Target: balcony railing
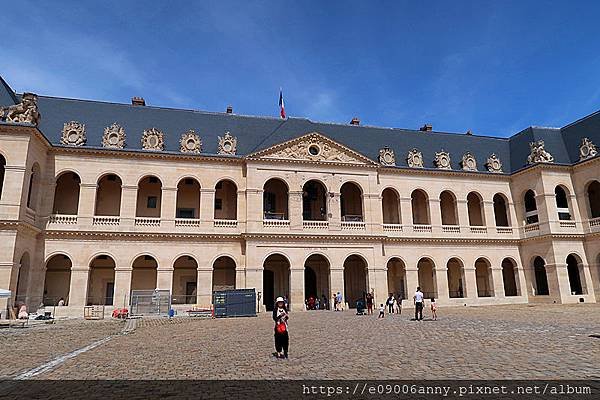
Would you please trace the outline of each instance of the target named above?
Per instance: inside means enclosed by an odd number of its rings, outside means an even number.
[[[285,228],[290,226],[290,222],[289,220],[269,219],[264,219],[263,222],[263,227],[270,228]]]
[[[442,225],[442,232],[445,233],[460,233],[460,228],[459,226],[449,225]]]
[[[120,223],[120,217],[118,216],[93,216],[92,221],[92,225],[100,225],[104,226],[109,225],[119,225]]]
[[[574,221],[559,221],[559,224],[560,228],[573,229],[577,228],[576,227],[576,222]]]
[[[213,223],[213,226],[217,228],[237,228],[238,224],[238,221],[236,220],[216,219],[215,219]]]
[[[487,227],[474,226],[470,226],[470,232],[474,234],[487,234]]]
[[[326,230],[327,230],[329,226],[329,222],[327,221],[321,221],[316,220],[312,221],[303,221],[303,228],[305,229]]]
[[[588,222],[590,229],[591,232],[599,232],[600,230],[600,217],[596,217],[598,218],[589,219]]]
[[[383,230],[386,232],[402,232],[403,230],[403,225],[401,224],[396,224],[384,223],[383,226]]]
[[[178,227],[200,227],[201,222],[200,219],[186,218],[176,218],[175,221],[175,226]]]
[[[66,224],[70,225],[77,224],[77,215],[76,215],[53,214],[49,216],[48,224]]]
[[[355,221],[349,222],[351,221],[342,221],[341,224],[341,229],[344,230],[365,230],[366,226],[364,222]]]
[[[510,227],[496,227],[496,230],[497,234],[504,235],[509,235],[513,233],[513,229]]]
[[[416,224],[412,226],[413,228],[413,232],[416,233],[431,233],[432,231],[432,225]]]
[[[528,224],[523,227],[523,229],[525,233],[529,233],[536,232],[540,230],[539,223],[531,223],[533,224]]]
[[[160,217],[135,217],[135,226],[142,226],[153,227],[160,226]]]

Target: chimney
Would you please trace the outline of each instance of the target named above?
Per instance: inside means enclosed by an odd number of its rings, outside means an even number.
[[[358,117],[354,117],[350,122],[350,125],[358,125],[356,126],[360,125],[360,119]]]
[[[137,97],[132,97],[131,101],[132,105],[137,106],[146,106],[144,98],[135,96]]]
[[[432,125],[428,124],[425,124],[424,126],[420,128],[420,131],[427,132],[432,131]]]
[[[230,105],[228,105],[226,109],[226,113],[229,114],[233,114],[233,107]]]
[[[472,131],[469,129],[466,133],[466,135],[473,135]]]

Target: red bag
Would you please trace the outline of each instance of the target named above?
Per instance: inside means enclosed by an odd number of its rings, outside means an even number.
[[[278,323],[276,326],[276,331],[279,335],[280,334],[286,333],[287,329],[286,324],[284,323]]]

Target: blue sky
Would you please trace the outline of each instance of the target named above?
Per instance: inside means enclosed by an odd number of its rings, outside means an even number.
[[[600,108],[600,2],[568,1],[333,1],[197,1],[95,2],[69,1],[33,2],[21,0],[4,3],[0,17],[0,73],[17,92],[32,91],[39,94],[129,103],[131,96],[143,96],[150,105],[223,112],[229,103],[237,114],[277,116],[278,87],[283,86],[288,115],[320,121],[347,123],[355,115],[368,125],[416,128],[430,122],[435,130],[503,136],[509,136],[528,126],[563,126]]]

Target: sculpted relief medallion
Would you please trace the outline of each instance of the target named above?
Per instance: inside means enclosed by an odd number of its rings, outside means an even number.
[[[379,161],[382,165],[387,166],[395,166],[395,155],[393,150],[386,146],[386,147],[383,148],[379,150]]]
[[[164,136],[163,132],[156,128],[149,128],[151,129],[144,130],[141,141],[142,147],[145,150],[149,150],[162,151],[164,148],[164,140],[163,136]]]
[[[407,158],[407,163],[409,167],[414,168],[422,168],[424,167],[422,154],[418,149],[414,148],[413,149],[409,151]]]
[[[496,154],[492,153],[488,158],[486,163],[486,167],[489,172],[496,173],[501,173],[503,172],[503,168],[502,163]]]
[[[61,139],[61,143],[67,145],[77,146],[81,146],[85,144],[86,140],[85,129],[85,125],[80,123],[76,121],[71,121],[64,124]]]
[[[285,144],[285,146],[270,153],[265,154],[264,157],[269,158],[326,162],[355,163],[365,164],[364,160],[359,159],[359,157],[351,154],[351,151],[317,134],[311,134]]]
[[[468,152],[463,155],[461,163],[462,167],[463,170],[468,171],[477,171],[477,165],[475,157],[469,152]]]
[[[552,155],[544,149],[544,143],[543,139],[538,141],[532,142],[530,144],[530,154],[527,160],[528,164],[541,163],[551,163],[555,160]]]
[[[219,136],[218,139],[218,154],[232,155],[236,155],[237,141],[237,137],[231,135],[230,132],[226,132],[223,137]]]
[[[440,169],[451,169],[451,166],[450,157],[449,153],[443,150],[435,153],[435,157],[434,162],[437,168]]]
[[[596,146],[593,144],[589,138],[583,138],[580,147],[580,160],[584,160],[585,159],[594,157],[598,154]]]
[[[201,153],[202,142],[199,136],[195,132],[194,130],[190,130],[181,135],[180,144],[180,151],[184,153]]]

